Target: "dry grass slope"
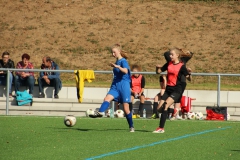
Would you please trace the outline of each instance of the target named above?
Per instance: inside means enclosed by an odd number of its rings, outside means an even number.
[[[44,0],[40,1],[30,0],[2,0],[0,3],[1,8],[0,17],[0,42],[1,52],[6,50],[10,51],[12,59],[19,61],[22,53],[29,53],[36,68],[40,67],[42,55],[49,55],[60,65],[62,69],[81,69],[108,70],[112,69],[107,64],[115,60],[109,57],[111,56],[107,48],[114,43],[121,43],[129,53],[130,57],[130,64],[137,63],[141,63],[142,67],[144,71],[154,71],[155,64],[164,64],[165,61],[161,53],[174,46],[186,48],[195,53],[194,58],[187,64],[196,72],[210,72],[239,73],[240,63],[240,5],[238,1],[228,2],[198,2],[160,1],[108,0],[66,0],[62,1],[52,0]],[[239,78],[231,78],[231,82],[229,79],[223,79],[224,83],[234,83],[239,84]],[[199,77],[195,79],[194,83],[206,82],[212,79]],[[74,76],[69,76],[69,74],[62,74],[63,80],[72,80]],[[105,75],[98,75],[98,80],[108,80]],[[153,79],[156,80],[156,76],[148,76],[149,80]]]

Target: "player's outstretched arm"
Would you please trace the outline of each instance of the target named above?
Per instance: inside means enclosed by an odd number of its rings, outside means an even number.
[[[117,65],[113,63],[110,64],[110,65],[115,68],[117,68],[122,72],[126,74],[128,73],[128,69],[126,68],[124,68],[119,65]]]

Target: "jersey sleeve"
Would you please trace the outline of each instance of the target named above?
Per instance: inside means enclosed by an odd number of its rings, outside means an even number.
[[[124,59],[121,63],[121,67],[124,68],[125,68],[129,69],[129,66],[127,61],[125,60]]]
[[[189,73],[185,65],[183,65],[180,70],[181,73],[185,76],[189,75]]]
[[[166,71],[168,67],[168,63],[165,63],[161,68],[162,73],[163,72]]]
[[[142,76],[141,83],[141,88],[145,88],[145,78],[146,77]]]

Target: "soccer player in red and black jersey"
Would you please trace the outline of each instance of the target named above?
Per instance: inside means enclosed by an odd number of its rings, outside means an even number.
[[[171,61],[165,64],[161,67],[158,64],[159,71],[163,72],[167,70],[167,85],[166,89],[158,106],[158,111],[162,112],[159,126],[153,133],[164,133],[164,126],[167,118],[169,106],[175,102],[181,97],[182,93],[182,87],[181,78],[182,76],[189,77],[190,75],[185,65],[184,64],[180,59],[182,54],[184,54],[181,49],[177,48],[174,48],[170,50],[170,55]]]
[[[178,114],[179,109],[180,111],[180,107],[181,97],[183,96],[179,97],[179,99],[175,102],[174,109],[170,108],[168,109],[169,113],[173,114],[172,115],[172,118],[169,120],[175,120],[175,119]],[[193,53],[185,49],[179,49],[182,51],[181,58],[181,62],[182,62],[186,65],[187,62],[192,58],[193,54]],[[183,75],[182,74],[181,80],[182,86],[181,84],[182,88],[182,95],[185,89],[187,84],[186,81],[186,77]],[[164,56],[167,62],[170,62],[171,60],[170,55],[170,51],[168,51],[164,53]],[[187,68],[188,72],[191,73],[191,68]],[[191,81],[191,77],[190,75],[187,79],[187,80]]]
[[[139,113],[142,118],[143,114],[143,109],[145,98],[144,92],[145,84],[145,77],[143,75],[139,74],[133,74],[131,77],[131,85],[130,83],[131,89],[131,103],[129,103],[129,107],[131,112],[132,110],[132,103],[134,99],[140,99],[139,109],[138,111],[138,115]],[[141,67],[139,65],[135,64],[132,67],[132,72],[139,72],[141,71]]]

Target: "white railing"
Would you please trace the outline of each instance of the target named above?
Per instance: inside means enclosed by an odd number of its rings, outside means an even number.
[[[240,74],[235,74],[217,73],[193,73],[190,75],[197,76],[216,76],[218,77],[217,88],[217,107],[220,107],[220,96],[221,80],[221,76],[240,76]],[[6,95],[6,115],[10,114],[9,113],[9,75],[10,71],[27,71],[40,72],[44,70],[40,69],[21,69],[5,68],[1,68],[0,70],[3,71],[7,71],[7,81],[6,79],[7,84],[6,91],[7,91]],[[74,73],[74,70],[46,70],[49,72],[55,72],[70,73]],[[113,74],[113,72],[111,71],[94,71],[94,73],[107,74]],[[156,74],[156,72],[131,72],[134,73],[150,75]],[[114,103],[112,103],[112,107],[114,110]],[[165,74],[167,73],[163,73],[161,74]]]

